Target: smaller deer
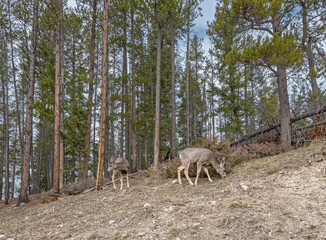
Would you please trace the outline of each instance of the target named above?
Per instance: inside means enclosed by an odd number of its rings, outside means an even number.
[[[192,186],[193,184],[188,174],[190,163],[197,163],[197,174],[195,182],[195,185],[197,185],[198,179],[202,168],[203,168],[207,175],[210,182],[213,182],[210,176],[208,171],[207,166],[211,165],[215,168],[216,172],[220,174],[223,179],[226,175],[224,166],[225,162],[225,158],[220,162],[218,162],[216,158],[214,153],[210,150],[205,148],[187,148],[180,153],[180,157],[182,164],[177,170],[178,172],[178,180],[180,184],[182,184],[181,179],[181,171],[184,170],[185,175],[188,181]]]
[[[120,179],[121,187],[120,185],[120,190],[122,190],[123,186],[123,179],[122,174],[126,172],[127,186],[129,189],[129,181],[128,177],[130,168],[130,165],[128,161],[124,158],[116,157],[117,156],[112,156],[110,160],[110,164],[108,170],[109,172],[113,171],[112,176],[112,180],[114,189],[117,189],[115,183],[115,176],[118,171]]]

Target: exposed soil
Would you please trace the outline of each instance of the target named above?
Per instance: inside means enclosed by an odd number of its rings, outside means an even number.
[[[322,176],[323,162],[313,158],[309,165],[306,156],[321,149],[322,144],[316,142],[310,146],[274,156],[250,160],[234,167],[225,179],[214,177],[212,184],[205,178],[200,178],[198,186],[190,186],[183,176],[183,185],[176,184],[174,179],[167,179],[159,174],[130,178],[130,189],[114,190],[111,185],[100,191],[90,192],[74,196],[63,197],[55,201],[44,204],[38,203],[37,198],[33,201],[20,207],[14,207],[14,200],[8,207],[0,202],[0,239],[12,238],[19,239],[181,239],[326,239],[326,178]]]

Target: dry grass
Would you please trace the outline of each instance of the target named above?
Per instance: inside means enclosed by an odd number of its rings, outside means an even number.
[[[301,239],[326,239],[326,233],[325,225],[326,219],[326,191],[325,178],[321,177],[322,162],[312,161],[309,166],[305,159],[307,155],[321,149],[322,145],[318,142],[308,147],[291,151],[275,156],[247,161],[237,165],[225,179],[213,178],[214,182],[210,184],[206,178],[200,178],[198,186],[190,186],[183,177],[183,185],[173,184],[171,179],[167,179],[159,173],[144,170],[141,175],[130,180],[131,187],[122,191],[114,190],[111,185],[102,190],[74,196],[69,196],[44,204],[28,204],[17,208],[12,204],[6,207],[0,202],[0,235],[5,235],[4,239],[10,238],[21,239],[161,239]]]

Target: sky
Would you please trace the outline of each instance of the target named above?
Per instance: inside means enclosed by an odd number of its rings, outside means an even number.
[[[202,17],[198,17],[195,21],[195,25],[191,32],[191,38],[196,33],[198,37],[203,38],[203,48],[207,54],[211,44],[210,43],[209,39],[206,33],[207,28],[207,22],[211,22],[213,20],[215,12],[216,0],[205,0],[201,3],[200,7],[202,8]],[[72,7],[76,7],[76,1],[74,0],[68,0],[68,5]],[[185,44],[186,43],[182,42],[180,44],[182,49]]]

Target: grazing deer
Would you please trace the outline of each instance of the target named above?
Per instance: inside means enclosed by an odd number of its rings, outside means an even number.
[[[188,181],[192,186],[193,184],[188,174],[190,163],[197,163],[197,174],[195,182],[195,185],[197,185],[198,180],[201,170],[201,168],[203,168],[207,175],[210,182],[213,182],[210,176],[208,171],[207,166],[211,165],[215,168],[216,172],[220,174],[223,179],[226,175],[224,166],[225,162],[225,158],[220,162],[218,162],[216,158],[214,153],[210,150],[205,148],[187,148],[180,153],[180,157],[182,164],[177,170],[178,172],[178,180],[180,184],[182,184],[181,179],[181,171],[184,170],[185,175]]]
[[[118,171],[120,179],[121,187],[120,185],[120,189],[121,191],[123,187],[123,183],[122,172],[126,172],[127,186],[129,189],[129,181],[128,176],[130,168],[130,165],[128,161],[124,158],[122,158],[114,156],[114,157],[112,156],[110,160],[110,164],[108,169],[109,173],[111,171],[113,171],[112,176],[112,180],[114,189],[117,189],[115,183],[115,176]]]

